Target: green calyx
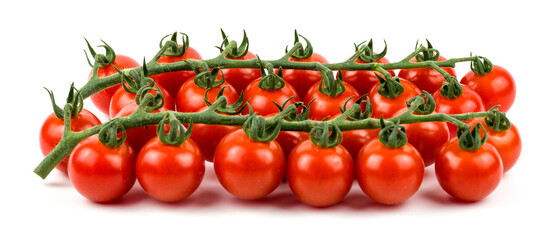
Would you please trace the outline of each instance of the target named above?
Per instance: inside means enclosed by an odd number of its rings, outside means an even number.
[[[506,113],[502,112],[501,112],[496,108],[500,106],[498,105],[490,109],[489,112],[493,113],[494,114],[489,117],[484,118],[486,125],[490,128],[495,131],[505,131],[511,128],[511,124],[510,120],[506,117]]]
[[[478,56],[475,61],[471,61],[470,68],[471,66],[471,71],[478,75],[484,75],[488,73],[493,69],[493,65],[491,61],[484,57],[480,56]]]
[[[207,64],[199,66],[192,60],[184,60],[196,74],[196,77],[194,78],[194,82],[198,87],[203,88],[207,90],[210,90],[216,87],[220,86],[225,83],[225,79],[223,74],[220,68],[216,67],[209,71]],[[218,81],[219,76],[222,78]]]
[[[255,114],[251,114],[249,118],[245,122],[243,125],[243,130],[245,133],[251,140],[259,142],[270,142],[274,140],[279,134],[281,129],[281,125],[282,121],[278,121],[270,126],[265,126],[265,118],[261,116]]]
[[[98,135],[99,141],[105,145],[110,148],[115,148],[123,144],[126,138],[126,132],[124,127],[120,122],[118,119],[112,119],[106,124],[102,127]],[[118,135],[119,131],[122,135],[119,139]]]
[[[353,105],[352,107],[354,107],[358,108],[358,111],[355,111],[348,115],[346,119],[353,121],[368,119],[372,114],[372,106],[371,106],[369,97],[365,93],[364,95],[357,99]],[[344,104],[342,108],[340,106],[341,113],[344,113],[343,114],[348,111],[347,106],[349,102],[355,96],[351,96]],[[365,109],[363,112],[360,107],[363,102],[365,105]]]
[[[393,77],[389,74],[385,75],[385,78],[381,76],[376,72],[373,73],[377,76],[377,77],[380,83],[380,85],[378,88],[378,92],[381,96],[386,97],[391,99],[395,99],[396,98],[404,92],[404,88],[400,81],[399,77]]]
[[[386,125],[385,120],[384,122],[383,115],[380,119],[381,129],[378,136],[379,140],[386,146],[390,148],[396,148],[403,147],[407,142],[406,132],[405,127],[400,125],[399,119],[396,124],[391,123]]]
[[[162,56],[183,56],[186,52],[189,46],[189,38],[187,34],[181,32],[180,35],[182,35],[182,45],[179,45],[177,40],[178,34],[178,32],[174,32],[174,33],[166,35],[160,40],[159,47],[161,49],[165,46],[169,47],[163,52]],[[170,36],[170,40],[167,41],[165,45],[163,45],[164,40]]]
[[[282,118],[291,121],[303,121],[308,119],[309,117],[309,109],[310,105],[314,102],[315,99],[311,100],[307,106],[305,106],[303,102],[294,102],[293,104],[289,105],[288,106],[289,102],[296,96],[291,96],[291,97],[287,99],[284,103],[280,105],[274,101],[272,99],[272,101],[276,106],[279,109],[280,113],[278,113],[285,116]],[[299,112],[298,110],[299,108],[303,109]]]
[[[236,46],[231,48],[231,50],[227,53],[226,57],[232,59],[240,58],[245,56],[248,52],[249,46],[249,41],[245,30],[243,30],[243,39],[240,45],[241,46],[236,47]],[[224,50],[230,43],[228,39],[228,36],[224,33],[223,29],[221,29],[221,33],[223,38],[223,40],[220,46],[216,47],[220,50],[221,54]]]
[[[487,134],[484,128],[481,123],[477,123],[471,128],[467,126],[458,129],[457,136],[459,140],[459,145],[461,149],[470,151],[474,151],[480,148],[487,140]],[[480,128],[484,133],[481,139]]]
[[[219,91],[216,97],[216,101],[213,103],[210,102],[208,95],[209,90],[206,91],[204,95],[204,100],[207,106],[212,110],[218,113],[222,113],[226,114],[235,115],[240,114],[248,105],[249,100],[244,103],[243,100],[244,100],[243,91],[241,92],[237,101],[231,105],[227,105],[227,99],[223,96],[225,88],[229,86],[223,86]]]
[[[157,134],[161,142],[165,144],[170,145],[179,146],[190,137],[192,130],[192,122],[191,120],[187,130],[184,129],[184,125],[179,121],[173,113],[166,113],[163,118],[158,124],[157,129]],[[165,124],[169,124],[169,129],[168,133],[165,133]]]
[[[414,109],[413,113],[421,115],[426,115],[432,113],[436,108],[436,104],[434,100],[432,95],[426,91],[423,90],[423,93],[419,95],[408,100],[407,100],[406,104],[408,108],[412,107],[415,102],[419,105]]]
[[[431,43],[430,43],[428,39],[426,39],[427,43],[427,48],[425,48],[425,50],[415,56],[415,57],[418,62],[431,61],[437,61],[440,55],[438,50],[433,48]],[[416,50],[418,47],[418,40],[415,47]]]
[[[153,100],[146,105],[152,109],[158,109],[164,106],[165,100],[161,90],[156,84],[153,79],[149,77],[147,65],[144,58],[141,71],[139,74],[135,71],[131,71],[123,72],[114,66],[112,67],[121,75],[121,84],[124,90],[129,93],[136,94],[135,102],[139,105],[147,94],[151,91],[156,91],[156,93],[153,97]]]
[[[76,116],[80,113],[83,108],[83,98],[80,91],[76,88],[74,87],[74,83],[72,83],[70,89],[66,102],[68,104],[70,104],[71,108],[71,114],[70,114],[72,118]],[[44,88],[48,93],[49,94],[54,113],[56,117],[62,120],[64,119],[64,110],[58,106],[55,102],[55,100],[54,95],[52,91],[46,88]]]
[[[463,89],[458,80],[454,77],[450,75],[445,79],[447,80],[442,83],[442,86],[440,90],[441,95],[450,99],[454,99],[458,97],[463,93]]]
[[[324,148],[329,148],[338,146],[342,141],[342,132],[336,124],[332,122],[321,122],[319,125],[311,129],[309,133],[309,137],[312,142],[317,146]],[[331,130],[331,135],[330,133]]]
[[[365,41],[359,44],[354,44],[355,46],[355,51],[358,52],[362,47],[362,52],[358,57],[358,59],[364,62],[369,63],[374,62],[384,57],[387,53],[387,43],[384,39],[384,42],[385,46],[382,52],[378,54],[375,54],[373,50],[373,41],[371,38],[368,43],[364,45]]]
[[[265,90],[272,91],[280,89],[284,87],[285,86],[285,82],[282,77],[283,75],[283,71],[281,67],[278,69],[278,73],[276,75],[274,72],[273,65],[267,62],[262,62],[258,55],[257,58],[258,61],[260,66],[261,78],[258,84],[258,87]],[[267,69],[267,74],[266,72]]]
[[[336,79],[333,75],[333,73],[330,69],[326,71],[328,72],[322,73],[322,77],[320,81],[319,90],[322,93],[331,97],[335,97],[340,94],[344,93],[346,89],[343,83],[343,75],[341,71],[338,71],[338,75]]]
[[[297,33],[297,31],[296,29],[294,34],[295,34],[294,44],[295,46],[298,42],[299,44],[299,36],[303,38],[305,40],[306,44],[306,48],[301,47],[290,56],[296,59],[304,59],[309,58],[312,56],[313,52],[313,48],[309,40],[303,36]],[[285,53],[289,53],[288,46],[287,46],[285,50]]]
[[[96,47],[103,47],[106,51],[104,55],[102,54],[97,54],[92,47],[86,38],[84,38],[91,55],[92,55],[95,64],[99,64],[99,67],[104,67],[108,66],[114,62],[116,58],[116,55],[114,51],[107,43],[102,40],[100,41],[104,43],[104,45],[100,45]],[[86,50],[84,50],[85,55],[89,65],[94,68],[94,64],[92,64],[89,58]]]

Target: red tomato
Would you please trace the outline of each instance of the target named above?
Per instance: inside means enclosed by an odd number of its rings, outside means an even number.
[[[197,74],[193,71],[178,71],[174,72],[170,72],[151,76],[151,77],[156,83],[158,85],[168,90],[170,94],[174,97],[177,93],[182,84],[189,79]],[[180,62],[184,60],[190,59],[201,60],[202,58],[200,54],[196,50],[191,47],[188,47],[184,55],[180,56],[163,56],[159,58],[157,62],[162,64]]]
[[[64,130],[64,120],[57,118],[55,114],[53,113],[47,117],[42,126],[40,131],[39,138],[40,147],[42,152],[45,157],[57,146],[60,141],[62,137]],[[71,119],[71,130],[76,132],[88,129],[94,126],[101,124],[101,121],[92,113],[86,109],[82,109],[82,111],[76,116]],[[68,161],[69,157],[66,157],[55,167],[62,172],[67,173],[67,169]]]
[[[236,126],[218,125],[201,124],[197,123],[192,126],[192,132],[190,138],[195,141],[198,145],[203,157],[206,161],[213,162],[214,156],[215,151],[217,146],[221,140],[228,134],[240,128]]]
[[[299,97],[304,98],[305,95],[310,87],[320,81],[322,77],[321,73],[319,71],[309,70],[285,69],[283,69],[283,77],[284,81],[292,85],[298,94]],[[309,58],[302,59],[298,59],[290,57],[288,61],[299,62],[311,62],[328,63],[328,61],[322,56],[314,52]]]
[[[217,177],[222,186],[230,193],[235,196],[242,199],[259,199],[265,197],[276,189],[282,181],[285,171],[285,158],[282,150],[280,146],[276,141],[266,142],[257,142],[253,141],[240,129],[229,134],[223,138],[215,150],[214,165],[214,169]]]
[[[141,65],[131,58],[123,55],[116,55],[115,61],[111,65],[104,67],[98,69],[97,77],[107,77],[118,72],[112,67],[114,66],[120,70],[132,68],[140,67]],[[110,102],[113,95],[120,85],[115,85],[92,95],[91,99],[94,104],[99,110],[108,115],[109,111]],[[92,75],[92,70],[87,78],[90,79]]]
[[[145,127],[132,128],[126,130],[127,140],[132,147],[133,147],[136,152],[139,152],[145,143],[146,143],[151,139],[157,136],[156,130],[158,125],[154,125],[150,125]],[[118,112],[115,116],[115,118],[129,116],[138,109],[138,105],[132,103],[127,105]],[[152,111],[152,113],[156,113],[168,111],[165,107],[161,107],[163,108],[157,109]]]
[[[135,182],[134,163],[136,157],[136,153],[127,141],[115,148],[109,148],[99,141],[98,135],[93,135],[79,143],[73,150],[70,156],[68,167],[68,172],[69,178],[76,190],[82,195],[88,199],[95,202],[109,202],[117,199],[123,196],[131,189]]]
[[[248,99],[253,111],[258,113],[258,115],[266,116],[274,113],[278,113],[279,111],[278,107],[271,101],[274,101],[280,105],[281,105],[291,97],[294,96],[285,107],[287,107],[295,102],[300,102],[300,99],[295,90],[289,83],[285,82],[285,86],[280,89],[277,89],[272,91],[259,88],[258,84],[261,78],[252,81],[245,89],[244,96],[245,103]],[[249,110],[247,107],[243,112],[243,114],[249,114]]]
[[[281,131],[275,140],[279,143],[283,151],[285,156],[288,156],[294,147],[303,141],[309,139],[309,135],[307,132],[291,131]]]
[[[352,157],[344,147],[340,145],[330,148],[322,148],[315,145],[309,140],[305,140],[296,146],[291,152],[287,161],[287,171],[286,175],[289,186],[292,191],[297,198],[304,203],[316,207],[325,207],[333,205],[343,200],[349,191],[352,185],[354,177],[353,175],[354,169]]]
[[[155,137],[146,143],[137,156],[136,165],[136,175],[140,184],[144,191],[152,197],[161,201],[172,202],[183,200],[192,194],[198,187],[202,181],[205,171],[205,163],[201,153],[195,142],[189,139],[177,146],[164,144],[160,141],[158,137]]]
[[[360,95],[367,94],[374,85],[379,81],[375,73],[380,74],[376,71],[341,71],[343,75],[343,81],[350,84],[352,86],[357,89]],[[374,62],[376,63],[380,63],[384,64],[391,63],[384,57]],[[358,63],[366,63],[358,58],[353,62]],[[393,76],[395,76],[395,73],[392,69],[387,71]]]
[[[509,110],[513,104],[516,94],[516,87],[514,79],[508,71],[502,67],[493,64],[493,70],[485,75],[478,75],[471,71],[466,74],[461,81],[462,84],[467,85],[482,97],[484,105],[488,108],[492,107],[496,105],[501,105],[498,110],[505,112]]]
[[[356,159],[361,148],[367,143],[373,139],[378,137],[380,129],[361,129],[359,130],[354,130],[346,131],[342,132],[342,140],[341,144],[348,150],[351,155],[353,159]]]
[[[194,79],[196,77],[192,77],[181,86],[177,94],[176,99],[176,103],[177,111],[182,112],[198,112],[203,109],[208,108],[204,100],[205,96],[206,89],[198,86],[195,84]],[[211,103],[215,102],[218,93],[223,87],[227,86],[222,94],[227,98],[227,104],[231,104],[237,101],[239,97],[236,91],[228,82],[224,82],[223,84],[217,87],[212,88],[208,93],[208,98]],[[219,80],[223,78],[221,78],[221,74],[219,74],[217,79]]]
[[[222,71],[226,81],[230,83],[236,90],[240,91],[244,90],[249,83],[256,79],[261,77],[260,69],[240,68],[230,68],[228,69],[223,69]],[[244,56],[239,58],[235,58],[232,60],[246,60],[255,59],[257,56],[250,52],[246,52],[248,53]]]
[[[404,69],[400,70],[398,76],[414,83],[419,89],[428,91],[429,93],[433,93],[437,91],[442,85],[445,80],[442,74],[435,70],[430,68],[418,68],[416,69]],[[452,68],[446,67],[441,68],[451,75],[455,77],[456,75],[455,70]],[[439,62],[447,60],[445,57],[440,56],[437,61]],[[409,62],[416,62],[418,61],[414,58]]]
[[[458,138],[453,138],[443,146],[437,157],[435,164],[435,170],[438,181],[444,190],[452,196],[463,201],[478,201],[484,198],[494,191],[498,185],[503,175],[503,168],[502,161],[495,147],[488,143],[483,144],[480,148],[475,151],[464,150],[459,147]]]
[[[481,98],[476,92],[467,86],[462,85],[463,93],[458,97],[454,99],[447,98],[442,95],[439,90],[435,93],[434,93],[433,97],[436,103],[436,112],[440,113],[451,114],[459,114],[473,112],[480,112],[485,111],[485,108]],[[456,137],[457,132],[457,127],[451,123],[447,123],[449,128],[450,134],[450,138]],[[467,121],[470,122],[471,120]]]
[[[487,126],[483,119],[474,119],[470,125],[473,126],[477,123],[481,123],[487,132],[488,136],[487,142],[494,146],[497,150],[501,158],[503,165],[503,171],[504,173],[508,171],[515,165],[519,158],[521,152],[522,144],[521,138],[518,130],[516,126],[512,124],[510,129],[503,131],[496,131],[492,129]],[[485,136],[481,131],[481,137]]]
[[[406,128],[406,135],[409,143],[418,150],[422,157],[425,167],[433,164],[440,149],[450,138],[450,134],[448,126],[445,122],[421,122],[423,123],[404,124],[400,124]],[[402,109],[394,115],[397,116],[402,114],[408,109]],[[436,115],[436,112],[431,113]]]
[[[120,86],[113,95],[111,99],[110,106],[109,114],[110,118],[114,118],[114,117],[122,108],[131,103],[135,103],[136,94],[132,93],[126,92],[122,86]],[[159,87],[163,95],[165,102],[164,106],[166,109],[173,110],[175,109],[175,103],[174,99],[166,89]],[[155,96],[156,91],[152,90],[147,92]]]
[[[371,116],[374,118],[380,118],[383,114],[383,118],[387,119],[388,118],[393,117],[396,112],[401,109],[406,107],[406,101],[411,98],[419,95],[422,93],[420,89],[411,82],[404,79],[400,79],[400,82],[404,89],[403,93],[393,99],[383,96],[378,93],[378,89],[381,85],[379,82],[370,90],[369,95],[373,111]]]
[[[326,117],[333,117],[337,115],[342,114],[340,108],[342,108],[349,98],[354,97],[347,102],[347,107],[352,106],[359,96],[358,91],[353,87],[349,84],[343,83],[346,89],[343,93],[336,96],[332,97],[319,91],[320,82],[318,82],[309,89],[304,99],[304,103],[308,106],[308,105],[314,98],[314,102],[309,106],[309,119],[314,120],[320,121]]]
[[[375,201],[382,204],[396,204],[401,203],[408,199],[416,193],[422,182],[424,174],[424,166],[422,158],[420,154],[412,145],[408,143],[402,147],[396,148],[391,148],[384,145],[376,138],[364,146],[359,153],[355,163],[357,181],[365,194]]]

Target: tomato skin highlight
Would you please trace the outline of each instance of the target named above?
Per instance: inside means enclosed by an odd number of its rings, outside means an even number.
[[[171,72],[155,75],[149,76],[154,80],[156,84],[164,88],[169,91],[170,95],[174,98],[176,96],[179,89],[184,82],[196,75],[194,71],[177,71],[175,72]],[[180,62],[184,60],[192,59],[197,60],[202,60],[201,56],[193,47],[188,47],[184,55],[180,56],[163,56],[156,61],[162,64]]]
[[[223,138],[215,150],[214,161],[214,169],[217,177],[221,185],[230,193],[238,198],[250,200],[263,198],[275,190],[282,181],[285,173],[285,158],[280,145],[276,141],[266,142],[258,142],[252,141],[241,128],[229,134]]]
[[[245,89],[244,96],[244,101],[249,102],[254,112],[256,112],[260,115],[265,116],[280,112],[276,105],[271,101],[274,101],[280,105],[281,105],[291,97],[294,96],[287,104],[285,108],[292,104],[296,102],[300,102],[300,99],[296,91],[289,83],[285,82],[285,86],[280,89],[276,89],[272,91],[264,89],[259,88],[258,84],[261,79],[262,78],[258,78],[247,85]],[[243,112],[243,114],[249,114],[249,110],[247,107]]]
[[[176,105],[177,111],[182,112],[198,112],[208,107],[204,100],[205,96],[206,89],[200,87],[195,84],[194,79],[196,77],[192,77],[183,84],[178,91],[176,98]],[[223,87],[226,87],[222,95],[227,98],[227,104],[231,104],[237,101],[239,97],[236,90],[226,81],[222,85],[212,88],[208,93],[208,100],[212,103],[214,103],[219,92]],[[220,73],[217,77],[217,80],[223,79]]]
[[[521,153],[522,145],[522,141],[518,130],[516,126],[512,123],[510,129],[503,131],[496,131],[488,127],[485,122],[481,119],[475,119],[469,126],[473,126],[480,122],[483,126],[487,132],[488,136],[487,142],[494,146],[497,150],[502,160],[503,166],[503,172],[505,173],[511,169],[515,165],[519,158]],[[481,131],[481,137],[485,136]]]
[[[60,141],[62,137],[64,130],[64,120],[58,119],[54,113],[51,113],[46,119],[43,124],[40,131],[39,138],[40,147],[42,152],[45,157],[56,147]],[[101,121],[92,113],[86,109],[82,109],[82,111],[76,116],[71,119],[71,130],[76,132],[88,129],[97,125],[101,125]],[[69,158],[69,156],[63,158],[60,163],[55,168],[66,174],[68,173],[67,167]]]
[[[483,100],[484,105],[488,108],[490,108],[496,105],[500,105],[499,110],[503,112],[507,112],[513,104],[516,94],[516,86],[513,76],[504,68],[494,64],[492,71],[484,75],[478,75],[471,71],[470,71],[462,78],[461,83],[468,86],[480,95]]]
[[[283,80],[293,86],[297,93],[299,97],[303,99],[311,86],[321,81],[322,76],[320,72],[312,70],[288,69],[283,69]],[[314,52],[309,58],[297,59],[290,56],[289,61],[298,62],[310,62],[329,63],[323,56],[319,54]]]
[[[141,65],[131,58],[123,55],[116,55],[115,61],[111,65],[104,67],[99,68],[96,76],[102,78],[118,73],[113,67],[114,66],[121,70],[132,68],[140,67]],[[109,116],[110,110],[110,102],[113,95],[116,91],[120,85],[116,85],[111,87],[110,87],[103,90],[94,94],[90,97],[95,106],[102,112]],[[91,79],[92,73],[92,69],[87,79]]]
[[[305,140],[295,147],[291,152],[288,158],[286,175],[288,184],[294,195],[302,202],[314,207],[327,207],[338,203],[343,200],[351,188],[354,178],[354,165],[353,160],[350,154],[344,147],[340,145],[330,148],[321,148],[315,145],[309,140]]]
[[[260,69],[240,68],[230,68],[226,69],[221,69],[226,81],[232,85],[238,92],[243,91],[250,82],[261,77]],[[248,53],[244,56],[239,58],[234,58],[231,60],[246,60],[255,59],[257,56],[250,52],[246,52]]]
[[[112,118],[123,108],[127,105],[131,103],[136,104],[135,99],[137,94],[126,92],[121,85],[115,92],[112,97],[110,102],[109,113],[109,117]],[[175,107],[175,103],[174,99],[167,90],[162,87],[160,87],[161,92],[165,100],[164,107],[167,109],[174,111]],[[152,90],[147,92],[155,96],[156,91]]]
[[[438,181],[443,189],[452,196],[463,201],[478,201],[486,197],[496,189],[503,175],[503,164],[496,148],[489,143],[483,144],[477,151],[468,151],[460,148],[457,138],[453,138],[443,146],[438,155],[435,164],[435,170]]]
[[[304,104],[307,106],[314,98],[314,102],[309,106],[309,119],[319,121],[329,116],[331,118],[340,114],[341,114],[340,108],[342,108],[348,99],[347,108],[351,107],[359,97],[358,91],[348,83],[343,83],[346,89],[345,92],[341,93],[334,97],[325,94],[319,91],[320,81],[311,87],[308,91],[304,98]],[[353,98],[349,100],[352,96]]]
[[[205,171],[205,162],[197,145],[193,140],[188,139],[180,145],[176,146],[163,144],[157,136],[145,144],[139,153],[137,157],[135,168],[138,181],[146,193],[157,200],[168,202],[176,202],[184,199],[191,195],[199,186],[202,182]]]
[[[68,168],[68,172],[69,178],[76,190],[82,195],[88,199],[95,202],[109,202],[118,199],[127,193],[131,189],[135,182],[135,177],[134,164],[136,157],[136,153],[126,140],[122,145],[115,148],[109,148],[100,142],[97,134],[87,138],[78,144],[71,153]]]
[[[411,98],[419,95],[422,93],[418,87],[411,82],[404,79],[400,79],[400,82],[404,89],[403,93],[393,99],[385,97],[378,93],[378,89],[381,85],[379,82],[370,90],[369,95],[371,104],[373,109],[372,116],[374,118],[380,118],[383,114],[383,118],[385,119],[393,117],[396,112],[401,109],[406,108],[406,101]]]
[[[437,71],[433,69],[427,68],[419,68],[415,69],[401,69],[398,76],[407,80],[415,84],[419,89],[424,90],[430,93],[434,93],[441,88],[443,82],[446,81],[442,74]],[[442,67],[442,69],[452,76],[456,78],[456,74],[454,68],[446,67]],[[436,62],[446,61],[447,59],[442,56],[440,56]],[[409,61],[412,62],[416,62],[418,61],[414,58]]]
[[[364,193],[373,200],[381,204],[390,205],[402,203],[414,195],[418,190],[423,181],[424,173],[424,164],[421,155],[413,146],[408,143],[402,147],[398,148],[390,148],[385,146],[376,138],[364,146],[359,153],[356,162],[356,179]]]
[[[343,70],[342,73],[343,77],[343,81],[349,84],[359,91],[359,95],[367,94],[370,90],[379,80],[375,74],[376,72],[381,76],[383,75],[376,71],[347,71]],[[380,63],[384,64],[391,63],[384,57],[374,62],[376,63]],[[366,63],[358,58],[353,62],[358,63]],[[387,70],[392,76],[396,76],[395,72],[392,70]]]
[[[463,93],[458,97],[454,99],[447,98],[443,96],[439,90],[432,95],[436,103],[436,107],[435,111],[439,113],[452,114],[459,114],[473,112],[481,112],[486,111],[481,97],[473,90],[469,87],[465,85],[461,85],[463,89]],[[456,137],[457,133],[457,128],[454,124],[448,123],[447,124],[450,131],[450,138]],[[473,120],[470,120],[465,123],[469,123]]]

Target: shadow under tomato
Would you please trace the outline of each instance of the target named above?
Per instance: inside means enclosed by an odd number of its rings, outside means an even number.
[[[113,207],[133,206],[140,202],[147,200],[149,197],[141,188],[141,186],[136,182],[130,191],[127,193],[122,197],[114,201],[109,202],[105,203],[96,203],[105,206]]]
[[[440,188],[438,189],[424,189],[424,190],[420,192],[420,197],[422,197],[429,200],[439,204],[445,205],[460,206],[466,206],[474,204],[475,202],[464,201],[453,197],[444,191],[444,190]]]

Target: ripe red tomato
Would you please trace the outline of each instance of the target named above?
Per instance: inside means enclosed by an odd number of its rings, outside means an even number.
[[[47,117],[42,126],[40,131],[39,138],[40,147],[42,152],[45,157],[57,146],[60,141],[62,137],[64,130],[64,120],[57,118],[55,114],[53,113]],[[86,109],[82,109],[82,111],[76,116],[71,119],[71,130],[76,132],[80,131],[85,130],[94,126],[101,124],[101,121],[92,113]],[[68,162],[69,157],[65,157],[55,168],[64,173],[68,172],[67,168]]]
[[[488,143],[483,144],[480,148],[475,151],[464,150],[459,147],[458,138],[453,138],[443,146],[437,157],[435,164],[435,170],[438,181],[444,190],[452,196],[463,201],[478,201],[484,198],[494,191],[498,185],[503,175],[503,168],[502,161],[495,147]]]
[[[109,148],[99,141],[98,135],[93,135],[79,143],[73,150],[70,156],[68,167],[68,173],[70,181],[78,192],[89,200],[96,202],[109,202],[117,199],[123,196],[131,189],[135,182],[134,162],[136,158],[136,153],[127,141],[115,148]]]
[[[419,89],[428,91],[429,93],[433,93],[437,91],[442,85],[445,80],[442,74],[433,69],[429,68],[418,68],[416,69],[404,69],[400,70],[398,76],[414,83]],[[451,75],[455,77],[456,75],[455,70],[452,68],[446,67],[441,68]],[[437,61],[439,62],[447,60],[445,57],[440,56]],[[416,62],[418,61],[414,58],[409,62]]]
[[[485,111],[485,108],[481,98],[477,93],[466,85],[462,85],[463,93],[458,97],[454,99],[447,98],[442,95],[439,90],[432,95],[436,103],[436,112],[440,113],[451,114],[459,114],[471,112],[480,112]],[[457,127],[451,123],[447,123],[449,128],[450,134],[450,138],[455,137],[457,133]],[[471,120],[467,121],[468,124]]]
[[[136,175],[141,186],[147,194],[156,199],[167,202],[174,202],[182,200],[191,195],[198,187],[202,181],[205,171],[205,163],[201,153],[196,143],[192,140],[188,139],[178,146],[163,144],[157,136],[145,144],[139,153],[136,162]]]
[[[131,103],[135,103],[136,94],[132,93],[126,92],[121,85],[114,93],[110,103],[109,114],[110,118],[114,118],[114,117],[122,108]],[[166,89],[159,87],[162,93],[165,100],[164,107],[167,109],[174,111],[175,107],[175,103],[174,99]],[[155,95],[157,91],[151,90],[147,92]]]
[[[361,188],[366,195],[378,203],[391,205],[401,203],[408,199],[416,193],[422,182],[424,175],[424,164],[420,154],[410,143],[398,148],[391,148],[384,145],[376,138],[364,146],[359,153],[355,164],[357,180]]]
[[[283,71],[283,80],[293,86],[297,93],[300,98],[304,98],[305,95],[310,87],[320,81],[322,77],[321,73],[319,71],[309,70],[285,69]],[[317,53],[313,53],[309,58],[297,59],[290,56],[289,61],[298,62],[310,62],[329,63],[324,57]]]
[[[289,155],[293,148],[301,142],[305,140],[309,139],[309,135],[307,132],[291,131],[281,131],[275,140],[275,141],[279,143],[283,151],[285,156],[289,156]]]
[[[266,142],[257,142],[252,140],[240,129],[229,134],[223,138],[215,150],[214,165],[214,169],[217,177],[222,186],[230,193],[235,196],[242,199],[259,199],[265,197],[276,189],[282,181],[285,171],[285,158],[282,150],[280,146],[276,141]]]
[[[379,81],[375,73],[377,71],[341,71],[343,75],[343,81],[348,83],[356,89],[357,89],[360,95],[367,94],[374,85]],[[374,62],[376,63],[380,63],[384,64],[391,63],[384,57]],[[358,63],[366,63],[358,58],[353,62]],[[387,71],[393,76],[395,76],[395,72],[392,70]]]
[[[287,161],[287,181],[291,190],[300,201],[311,206],[318,207],[325,207],[333,205],[343,200],[349,191],[352,185],[354,177],[354,168],[353,160],[350,154],[344,147],[340,145],[330,148],[322,148],[317,146],[310,140],[305,140],[296,146],[291,152]]]
[[[192,132],[190,138],[196,142],[201,152],[204,159],[209,162],[213,162],[214,156],[215,151],[217,146],[221,140],[228,134],[236,130],[240,129],[240,127],[234,126],[221,125],[217,125],[201,124],[197,123],[192,126]]]
[[[206,89],[198,86],[195,84],[194,79],[196,77],[192,77],[181,86],[177,94],[175,99],[176,103],[177,111],[182,112],[198,112],[208,107],[204,100],[205,96]],[[222,94],[227,98],[227,104],[231,104],[237,101],[239,97],[236,91],[229,83],[225,81],[222,85],[212,88],[208,93],[208,100],[213,103],[216,99],[218,93],[223,87],[227,86]],[[221,74],[218,74],[217,80],[223,79]]]
[[[133,147],[136,152],[139,152],[145,143],[146,143],[151,139],[157,136],[156,130],[158,125],[154,125],[150,125],[145,127],[132,128],[126,130],[127,140],[132,147]],[[138,109],[138,105],[134,103],[131,103],[122,108],[115,116],[115,118],[129,116]],[[165,107],[163,107],[152,111],[152,113],[156,113],[168,111]]]
[[[383,96],[378,93],[378,89],[381,85],[379,82],[370,90],[369,95],[371,104],[373,109],[372,116],[374,118],[380,118],[383,114],[383,118],[387,119],[388,118],[393,117],[396,112],[401,109],[406,107],[406,101],[411,98],[419,95],[422,93],[420,89],[411,82],[404,79],[400,79],[400,82],[404,89],[403,93],[393,99]]]
[[[493,70],[485,75],[478,75],[471,71],[466,74],[461,81],[462,84],[467,85],[482,97],[484,105],[488,108],[492,107],[496,105],[501,105],[498,110],[505,112],[509,110],[513,104],[516,94],[516,87],[514,79],[508,71],[502,67],[493,64]]]
[[[244,96],[244,100],[245,102],[249,100],[249,102],[254,112],[258,112],[258,115],[266,116],[274,113],[278,113],[279,111],[278,107],[271,101],[275,101],[277,104],[281,105],[291,97],[294,96],[285,107],[285,108],[292,104],[296,102],[300,102],[300,99],[296,91],[289,83],[285,82],[285,86],[280,89],[276,89],[272,91],[264,89],[259,88],[258,84],[261,79],[262,78],[258,78],[247,85],[245,89]],[[243,112],[243,114],[249,114],[249,110],[247,107]]]
[[[359,97],[358,91],[353,87],[349,84],[343,83],[346,89],[343,93],[338,95],[334,97],[330,97],[329,95],[322,93],[319,89],[321,82],[318,82],[310,88],[304,98],[304,102],[307,106],[314,98],[314,102],[309,106],[309,119],[315,120],[319,121],[327,117],[333,117],[337,115],[341,114],[341,109],[348,99],[347,108],[351,107]],[[353,98],[349,100],[352,96]]]
[[[155,81],[157,85],[166,89],[174,97],[177,93],[182,84],[189,79],[197,74],[193,71],[178,71],[174,72],[170,72],[151,76],[151,77]],[[163,56],[159,58],[157,62],[162,64],[180,62],[184,60],[190,59],[201,60],[202,58],[200,54],[192,47],[188,47],[184,55],[180,56]]]
[[[107,77],[118,72],[112,67],[114,66],[120,70],[139,67],[141,65],[131,58],[123,55],[116,55],[115,61],[111,65],[104,67],[98,69],[97,77]],[[92,95],[91,99],[95,106],[102,112],[109,115],[109,108],[111,99],[113,95],[120,85],[115,85]],[[92,70],[87,78],[90,79],[92,75]]]
[[[450,138],[450,134],[448,126],[445,122],[421,122],[423,123],[404,124],[400,124],[406,128],[406,135],[409,143],[418,150],[422,157],[425,167],[429,166],[433,164],[440,149]],[[402,114],[408,109],[402,109],[394,115],[397,116]],[[436,112],[431,113],[436,115]]]
[[[226,81],[230,83],[237,91],[243,91],[249,83],[256,79],[261,77],[260,69],[240,68],[231,68],[227,69],[223,69],[222,71]],[[252,53],[248,51],[245,56],[239,58],[235,58],[232,60],[247,60],[254,59],[257,57]]]
[[[341,133],[343,138],[341,144],[348,150],[354,160],[357,158],[359,152],[364,145],[373,139],[378,137],[380,129],[362,129],[356,130],[345,131]]]
[[[494,146],[497,150],[501,158],[503,165],[503,171],[504,173],[508,171],[515,165],[519,158],[521,152],[522,144],[521,138],[518,130],[516,126],[512,123],[510,129],[503,131],[496,131],[492,129],[487,126],[483,119],[476,119],[471,122],[470,126],[474,126],[475,124],[480,122],[483,126],[487,132],[488,136],[487,142]],[[485,135],[481,132],[481,138]]]

